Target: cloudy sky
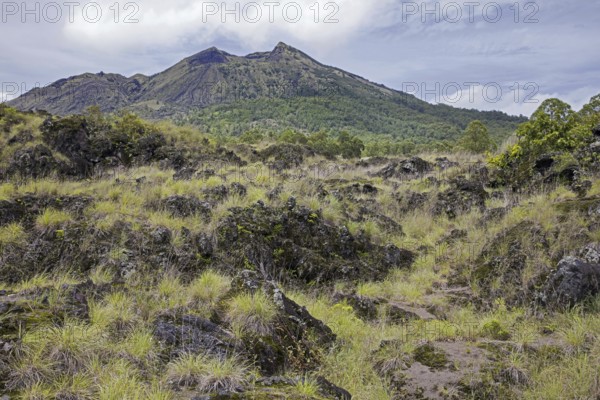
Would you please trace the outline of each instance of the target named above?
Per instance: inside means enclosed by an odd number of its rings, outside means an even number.
[[[530,115],[545,97],[559,97],[578,108],[600,91],[600,0],[569,2],[562,0],[516,1],[433,1],[363,0],[229,1],[207,2],[187,0],[142,0],[134,1],[98,0],[94,2],[59,1],[55,2],[2,2],[0,29],[2,98],[66,77],[86,72],[114,72],[129,76],[139,72],[149,74],[160,72],[185,57],[212,46],[238,55],[271,50],[280,40],[298,48],[324,63],[336,66],[392,88],[406,91],[430,102],[441,102],[468,108],[499,109],[512,114]]]

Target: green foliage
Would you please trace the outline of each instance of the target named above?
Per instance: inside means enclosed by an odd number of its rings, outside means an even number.
[[[500,142],[509,136],[525,118],[506,115],[501,112],[482,112],[473,110],[459,109],[443,105],[432,105],[404,95],[396,95],[389,98],[377,98],[364,93],[358,93],[354,96],[332,94],[326,98],[315,96],[298,96],[284,99],[272,98],[245,99],[225,104],[217,104],[191,112],[177,123],[189,123],[197,126],[205,132],[219,136],[239,136],[251,129],[258,128],[266,134],[287,132],[284,141],[302,144],[302,139],[293,132],[310,135],[322,131],[342,132],[346,131],[366,142],[368,138],[379,137],[389,137],[394,142],[412,141],[416,144],[429,144],[433,142],[444,141],[455,142],[470,121],[479,119],[486,124],[493,140]]]
[[[278,138],[279,141],[287,143],[298,144],[308,144],[308,140],[307,136],[295,130],[291,129],[286,129]]]
[[[579,112],[575,112],[568,104],[557,99],[546,99],[535,112],[529,121],[521,125],[517,130],[518,141],[504,152],[489,159],[490,164],[499,168],[499,177],[506,183],[521,185],[528,181],[532,174],[535,161],[543,154],[558,153],[559,164],[553,167],[558,168],[569,161],[577,160],[576,164],[582,168],[593,167],[598,161],[596,154],[585,149],[593,140],[592,130],[600,123],[600,94],[592,98]]]
[[[493,150],[496,146],[489,136],[488,130],[485,124],[478,120],[470,122],[459,141],[459,147],[471,153],[484,153],[487,151]]]
[[[265,138],[263,134],[260,130],[255,128],[247,131],[242,134],[239,139],[240,142],[250,144],[255,144],[260,142]]]
[[[574,152],[591,142],[593,136],[592,130],[600,120],[600,95],[596,95],[578,112],[573,111],[570,105],[558,99],[546,99],[534,113],[529,121],[522,124],[517,130],[518,142],[510,147],[503,153],[489,160],[491,164],[501,168],[518,170],[523,174],[528,174],[535,159],[544,153],[561,152]]]
[[[150,133],[156,132],[156,128],[152,125],[148,123],[143,120],[137,115],[130,112],[125,112],[119,117],[114,121],[114,132],[119,134],[123,134],[132,139],[137,139]]]
[[[16,110],[4,104],[0,104],[0,131],[6,133],[10,132],[11,128],[16,125],[23,123],[26,120],[24,115]]]
[[[338,137],[338,141],[339,151],[342,157],[347,159],[354,158],[360,158],[361,154],[365,147],[363,142],[359,138],[355,137],[351,137],[349,133],[343,130]]]
[[[487,322],[483,325],[481,330],[483,336],[488,337],[492,339],[499,340],[507,340],[510,338],[510,334],[502,325],[498,320],[492,320]]]

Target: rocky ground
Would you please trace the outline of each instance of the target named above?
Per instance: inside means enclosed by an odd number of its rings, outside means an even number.
[[[592,171],[557,164],[549,154],[525,189],[507,186],[481,156],[425,154],[398,159],[330,160],[303,146],[265,142],[254,146],[220,142],[189,129],[123,119],[113,131],[92,117],[48,119],[44,115],[16,114],[3,120],[0,196],[0,390],[6,398],[47,399],[597,399],[600,395],[600,296],[600,181]]]

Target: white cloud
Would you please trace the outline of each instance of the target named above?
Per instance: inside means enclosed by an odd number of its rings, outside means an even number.
[[[102,21],[91,23],[78,12],[74,23],[65,24],[63,29],[66,39],[75,44],[85,44],[103,51],[109,49],[115,52],[149,46],[158,47],[180,45],[185,42],[209,43],[221,39],[239,43],[245,47],[260,48],[275,43],[282,37],[290,38],[299,43],[316,44],[322,49],[332,48],[355,37],[361,30],[373,25],[394,1],[384,0],[374,4],[360,0],[341,0],[329,3],[325,2],[317,3],[313,0],[282,1],[278,2],[260,1],[189,2],[180,0],[171,2],[151,0],[139,4],[138,23],[123,23],[125,13],[122,9],[119,23],[114,22],[115,12],[109,9],[114,2],[110,0],[100,0],[101,8],[105,10]],[[227,11],[237,10],[232,14]]]

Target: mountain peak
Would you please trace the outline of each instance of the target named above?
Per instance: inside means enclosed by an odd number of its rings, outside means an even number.
[[[283,42],[279,42],[275,47],[273,50],[273,51],[282,50],[288,50],[296,51],[296,49]]]
[[[186,59],[189,63],[193,65],[204,64],[216,64],[225,63],[229,61],[230,54],[217,48],[213,46],[194,55]]]
[[[269,53],[269,59],[272,61],[277,61],[295,59],[302,59],[311,61],[317,63],[316,61],[309,56],[303,52],[283,42],[279,42],[273,50]]]

